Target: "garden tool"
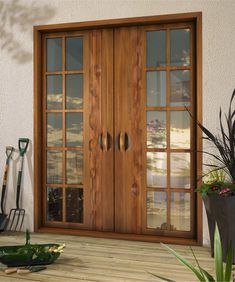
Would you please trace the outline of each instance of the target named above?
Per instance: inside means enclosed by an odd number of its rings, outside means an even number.
[[[24,267],[18,268],[16,267],[6,268],[4,272],[7,274],[11,274],[15,273],[22,274],[26,274],[32,272],[38,272],[46,269],[46,267],[44,266],[27,266],[29,267]]]
[[[14,150],[14,148],[10,146],[7,146],[6,149],[6,157],[7,155],[6,161],[4,173],[2,189],[1,200],[1,205],[0,222],[0,232],[4,230],[7,223],[7,215],[5,214],[4,207],[4,202],[6,190],[7,184],[8,173],[9,169],[9,165],[12,154]]]
[[[21,187],[21,183],[23,168],[24,156],[27,150],[29,142],[29,139],[27,138],[20,138],[18,142],[19,151],[20,155],[20,170],[18,171],[17,182],[16,202],[16,208],[10,210],[9,218],[9,222],[10,221],[12,217],[12,219],[10,227],[8,230],[11,231],[14,229],[14,231],[16,231],[19,224],[19,227],[18,231],[20,231],[22,227],[25,215],[25,209],[23,209],[19,207],[20,193]],[[20,222],[20,218],[22,218],[21,221],[22,222]]]

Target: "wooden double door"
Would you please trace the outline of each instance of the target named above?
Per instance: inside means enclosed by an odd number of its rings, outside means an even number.
[[[95,29],[84,31],[45,34],[42,41],[43,49],[43,142],[42,150],[43,170],[42,180],[43,226],[137,234],[148,234],[189,238],[193,238],[195,233],[195,200],[194,196],[195,182],[195,129],[185,106],[194,113],[195,98],[194,91],[194,25],[187,23]]]

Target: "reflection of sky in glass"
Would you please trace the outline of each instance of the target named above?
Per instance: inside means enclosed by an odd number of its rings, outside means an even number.
[[[66,135],[66,145],[69,147],[75,147],[82,146],[83,142],[83,113],[66,113],[66,126],[67,130]]]
[[[148,107],[159,106],[166,106],[166,71],[150,71],[148,72],[147,73],[147,105]]]
[[[82,70],[83,66],[83,41],[82,37],[67,37],[66,40],[66,70]]]
[[[62,183],[62,152],[56,151],[48,151],[47,154],[47,183],[50,184]]]
[[[171,121],[170,134],[170,138],[171,148],[178,149],[189,149],[190,147],[190,118],[188,112],[184,111],[171,111]]]
[[[190,188],[190,153],[171,153],[171,177],[170,179],[172,188]]]
[[[167,218],[166,213],[167,215],[167,200],[166,193],[164,192],[156,192],[150,191],[148,192],[147,193],[147,227],[150,228],[166,229],[166,224]]]
[[[62,114],[60,113],[47,113],[47,144],[48,148],[50,145],[51,147],[56,146],[62,146]]]
[[[66,170],[67,184],[83,184],[83,153],[81,152],[71,151],[67,151],[66,156]]]
[[[68,74],[70,75],[66,75],[66,108],[69,109],[73,109],[82,108],[83,106],[83,75],[81,74]]]
[[[62,69],[62,38],[48,38],[47,41],[47,70],[48,72],[57,71],[61,71]]]
[[[162,152],[147,152],[147,186],[150,187],[166,187],[167,183],[166,182],[167,170],[167,166],[166,153]]]
[[[190,29],[176,29],[170,31],[170,57],[171,65],[178,66],[186,66],[190,65]]]
[[[183,193],[173,192],[175,193],[171,193],[171,225],[174,226],[175,230],[186,231],[190,231],[190,194],[188,193]]]
[[[147,32],[146,43],[146,51],[147,63],[147,67],[154,67],[165,66],[166,64],[166,31],[149,31]]]
[[[60,188],[53,188],[47,187],[47,221],[62,221],[62,200],[63,202],[62,189]]]
[[[62,109],[62,75],[48,75],[47,78],[47,109]]]
[[[189,106],[190,104],[190,92],[189,85],[190,75],[190,71],[188,70],[176,70],[170,72],[170,105],[173,106]]]
[[[147,111],[147,147],[150,148],[165,148],[166,146],[166,112],[164,111]]]
[[[83,189],[79,188],[66,188],[66,221],[69,222],[79,223],[83,223]]]

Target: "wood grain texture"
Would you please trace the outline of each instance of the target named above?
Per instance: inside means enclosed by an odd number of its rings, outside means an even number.
[[[144,108],[141,93],[141,73],[142,68],[140,31],[138,27],[133,27],[129,28],[123,28],[115,29],[115,80],[115,137],[118,138],[119,134],[126,133],[129,139],[129,148],[125,151],[116,147],[115,156],[115,232],[139,233],[142,227],[140,215],[141,191],[143,187],[143,153],[144,148],[143,137],[143,128],[142,119]]]
[[[42,41],[41,34],[34,29],[34,141],[34,199],[34,229],[37,230],[42,224],[42,216],[41,212],[42,208],[41,179],[42,156],[41,152],[42,134],[41,118],[42,116],[42,74],[42,58],[41,54],[42,46],[41,47]]]
[[[95,238],[59,235],[33,233],[30,240],[34,243],[46,243],[50,242],[65,243],[66,247],[60,257],[54,264],[47,266],[46,270],[36,273],[32,273],[25,275],[12,274],[11,276],[7,276],[3,271],[5,267],[1,266],[0,273],[0,281],[36,281],[55,282],[60,281],[64,282],[71,281],[96,281],[133,282],[158,281],[150,274],[153,273],[164,276],[177,281],[197,281],[193,275],[187,268],[182,265],[159,244],[157,243],[135,242]],[[208,248],[198,247],[192,247],[202,267],[214,275],[214,263]],[[0,238],[0,245],[9,245],[24,244],[23,234],[17,234],[3,234]],[[170,246],[191,262],[195,262],[192,256],[188,246],[175,246]]]
[[[159,15],[139,17],[127,18],[102,20],[92,21],[73,23],[68,23],[34,26],[34,30],[42,32],[55,32],[53,31],[61,32],[71,30],[69,31],[84,29],[115,27],[143,25],[144,24],[149,25],[159,23],[157,24],[170,23],[175,23],[185,21],[194,21],[201,17],[202,12],[193,12],[191,13],[183,13],[163,15]]]
[[[202,91],[203,83],[203,76],[202,63],[203,59],[202,48],[202,13],[197,15],[196,21],[196,25],[195,30],[196,28],[196,60],[195,65],[196,63],[196,90],[197,96],[196,105],[197,118],[200,123],[204,122],[203,121],[202,110],[203,112],[203,95]],[[197,137],[197,158],[196,162],[197,178],[201,179],[202,174],[203,162],[203,157],[201,152],[203,149],[202,131],[197,127],[196,135]],[[201,197],[198,193],[197,198],[196,206],[197,220],[197,238],[199,243],[202,244],[203,228],[203,219],[202,221],[203,216],[202,201]]]
[[[91,32],[91,49],[92,49],[90,61],[90,99],[89,118],[90,140],[89,165],[90,163],[90,184],[89,186],[91,198],[90,200],[92,228],[94,230],[113,231],[113,157],[114,147],[111,140],[107,140],[110,144],[110,151],[102,150],[101,146],[98,141],[100,136],[109,133],[112,140],[113,136],[113,62],[113,30],[95,30]]]

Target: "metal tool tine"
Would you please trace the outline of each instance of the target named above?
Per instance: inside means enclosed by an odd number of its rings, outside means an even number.
[[[22,226],[25,213],[25,210],[24,209],[20,209],[19,208],[18,213],[17,221],[15,225],[14,231],[16,231],[18,225],[20,220],[21,214],[22,212],[22,221],[21,222],[19,231],[20,231]]]
[[[23,210],[23,212],[21,224],[19,230],[20,232],[21,230],[23,225],[25,214],[25,210]]]
[[[9,217],[9,221],[11,219],[11,215],[14,210],[14,212],[13,216],[10,227],[8,230],[11,231],[12,229],[12,228],[16,214],[17,209],[16,211],[16,209],[11,209]]]

